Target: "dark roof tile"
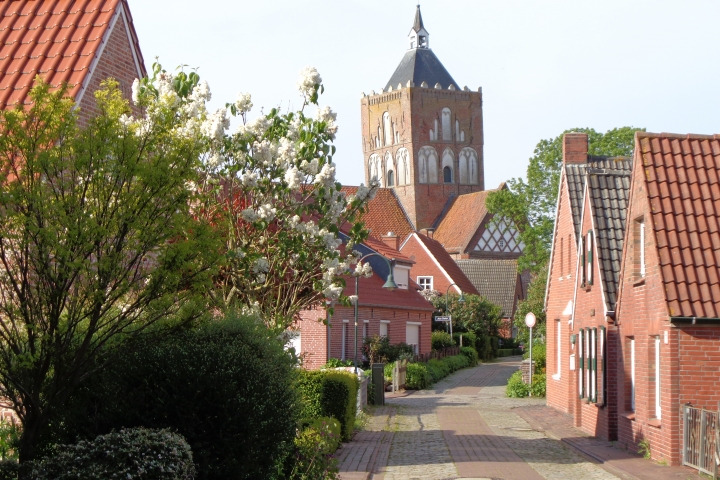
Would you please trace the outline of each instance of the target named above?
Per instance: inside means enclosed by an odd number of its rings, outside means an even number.
[[[456,261],[458,265],[473,284],[481,296],[493,303],[499,305],[502,309],[504,317],[511,317],[515,314],[516,302],[515,294],[517,283],[519,279],[517,260],[464,259]]]

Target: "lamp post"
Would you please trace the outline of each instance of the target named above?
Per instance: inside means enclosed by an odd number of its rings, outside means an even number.
[[[354,371],[357,376],[357,355],[358,317],[359,293],[359,281],[360,275],[356,275],[355,289],[354,322]],[[358,264],[361,264],[363,260],[373,256],[378,256],[384,259],[388,265],[389,271],[386,281],[382,288],[385,288],[392,291],[398,288],[397,284],[394,281],[391,261],[379,253],[372,253],[364,256],[358,260]]]
[[[449,285],[447,290],[446,291],[446,311],[448,315],[450,317],[449,326],[450,334],[452,337],[452,317],[449,310],[449,299],[448,297],[449,293],[449,289],[454,286],[459,286],[455,283],[454,283],[450,285]],[[461,294],[458,303],[465,303],[464,294],[461,289],[460,294]]]

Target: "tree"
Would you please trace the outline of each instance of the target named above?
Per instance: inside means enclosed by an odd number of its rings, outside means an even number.
[[[567,130],[557,137],[540,141],[535,148],[534,155],[530,159],[527,171],[527,179],[517,178],[508,180],[507,184],[509,188],[489,193],[486,204],[489,212],[494,214],[496,218],[510,219],[519,229],[521,239],[525,246],[523,253],[519,260],[520,271],[529,270],[536,273],[543,269],[549,260],[550,250],[552,240],[562,159],[562,142],[564,133],[579,132],[588,134],[590,155],[623,156],[631,156],[634,148],[634,133],[639,130],[630,126],[610,130],[603,134],[588,128],[583,128]]]
[[[528,289],[527,297],[518,304],[515,315],[514,322],[518,330],[518,341],[528,341],[529,331],[525,323],[525,318],[528,312],[534,313],[536,317],[536,327],[533,328],[533,335],[536,339],[539,336],[544,336],[546,331],[546,315],[544,309],[545,294],[547,281],[547,274],[548,270],[547,265],[543,268],[533,274]]]
[[[87,126],[79,127],[73,101],[66,97],[66,86],[54,92],[38,77],[30,93],[31,107],[0,111],[0,213],[0,345],[0,394],[9,401],[24,426],[20,443],[20,461],[35,457],[34,441],[53,413],[92,371],[92,360],[105,345],[144,335],[157,334],[201,316],[207,308],[200,293],[209,286],[214,247],[206,228],[189,214],[194,195],[186,186],[197,179],[198,158],[205,147],[201,137],[183,129],[192,116],[184,110],[189,101],[180,99],[174,91],[164,91],[140,119],[132,119],[128,102],[123,99],[116,81],[105,81],[95,95],[99,113]]]
[[[459,302],[459,295],[452,295],[446,296],[434,296],[429,299],[436,309],[452,316],[453,331],[460,332],[472,332],[477,335],[492,336],[498,336],[499,329],[501,324],[501,307],[489,301],[485,298],[472,294],[468,294],[464,295],[464,302]]]
[[[282,114],[276,108],[249,123],[246,117],[252,106],[250,94],[240,94],[237,101],[207,117],[214,122],[203,129],[210,146],[204,160],[205,175],[199,190],[205,197],[197,209],[214,227],[223,244],[224,262],[211,293],[219,310],[238,309],[256,313],[269,328],[279,332],[288,328],[301,310],[326,303],[325,299],[336,300],[341,296],[344,285],[343,276],[357,260],[351,245],[366,239],[367,232],[357,218],[377,188],[377,183],[367,187],[360,185],[356,195],[346,198],[335,178],[335,164],[331,161],[336,148],[331,144],[337,130],[335,113],[329,108],[318,106],[318,98],[323,89],[321,77],[314,68],[308,67],[302,73],[298,85],[304,98],[303,106],[299,111]],[[228,114],[239,116],[243,122],[233,134],[226,133],[229,123]],[[345,259],[341,253],[341,230],[348,240]],[[316,107],[315,118],[308,117],[303,110],[311,106]],[[358,264],[357,271],[366,272],[368,268]]]

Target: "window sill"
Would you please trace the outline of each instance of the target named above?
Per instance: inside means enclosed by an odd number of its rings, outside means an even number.
[[[641,277],[633,282],[633,286],[641,286],[645,284],[645,277]]]
[[[661,420],[657,418],[649,418],[647,422],[648,425],[657,428],[661,428]]]
[[[561,379],[561,375],[559,374],[553,374],[552,377],[553,380],[559,380]]]
[[[621,415],[625,418],[632,421],[635,421],[636,416],[635,412],[631,411],[627,412],[625,412]]]

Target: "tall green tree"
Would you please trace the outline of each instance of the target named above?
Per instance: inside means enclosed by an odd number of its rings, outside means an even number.
[[[502,311],[501,307],[489,301],[485,298],[474,294],[468,294],[463,296],[463,302],[460,302],[460,296],[453,294],[446,296],[436,296],[430,297],[430,301],[437,310],[452,316],[453,331],[460,332],[472,332],[478,335],[493,336],[498,336],[501,323],[501,317]]]
[[[507,181],[508,188],[490,193],[486,203],[488,210],[498,218],[508,218],[519,228],[521,239],[526,247],[518,262],[520,270],[529,270],[536,273],[543,269],[549,259],[554,225],[562,159],[562,141],[564,133],[577,132],[588,134],[590,155],[622,156],[631,156],[634,148],[634,132],[645,130],[631,127],[621,127],[601,133],[589,128],[580,128],[567,130],[555,138],[542,140],[536,145],[533,156],[529,161],[526,178],[514,178]]]
[[[166,102],[147,114],[142,124],[129,122],[130,107],[114,81],[106,81],[95,95],[99,114],[85,126],[79,126],[73,101],[65,96],[66,87],[53,92],[38,78],[30,94],[32,105],[0,112],[0,215],[0,396],[9,400],[22,423],[20,461],[35,457],[35,440],[55,410],[59,409],[76,387],[93,371],[92,360],[105,345],[153,332],[158,333],[201,316],[206,309],[202,292],[210,286],[213,244],[207,229],[190,214],[194,195],[186,186],[196,180],[203,141],[178,129],[187,118],[180,102]]]

